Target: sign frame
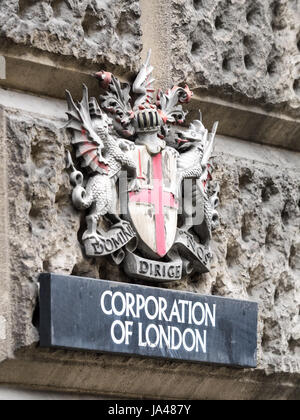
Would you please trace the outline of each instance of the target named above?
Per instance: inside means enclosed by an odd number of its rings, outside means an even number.
[[[199,295],[194,293],[111,281],[43,273],[39,276],[40,290],[40,347],[61,348],[124,355],[145,357],[246,368],[255,368],[257,364],[257,331],[258,303],[221,297]]]

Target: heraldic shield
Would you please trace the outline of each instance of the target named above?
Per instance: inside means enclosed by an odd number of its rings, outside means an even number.
[[[182,106],[191,100],[192,93],[188,87],[175,86],[166,92],[158,90],[156,96],[149,53],[132,85],[120,81],[112,74],[103,70],[95,74],[101,89],[99,100],[89,96],[88,86],[83,86],[83,96],[81,102],[75,102],[70,92],[66,92],[68,106],[66,127],[71,133],[72,150],[66,152],[67,167],[70,171],[70,182],[73,187],[72,198],[75,209],[86,212],[83,227],[87,227],[80,238],[87,258],[111,257],[114,263],[121,266],[128,277],[144,281],[158,282],[177,281],[193,272],[208,273],[212,254],[210,247],[213,232],[218,226],[219,187],[211,182],[213,169],[212,155],[217,127],[216,122],[211,133],[202,124],[202,114],[187,127],[180,129],[187,115]],[[191,180],[191,187],[186,187],[185,180]]]
[[[178,193],[177,176],[177,162],[178,154],[174,149],[167,147],[158,154],[150,154],[146,146],[136,146],[136,150],[132,151],[132,156],[137,165],[138,171],[138,176],[141,186],[140,192],[129,192],[128,201],[128,206],[130,219],[139,237],[139,244],[138,248],[154,258],[163,258],[169,251],[174,243],[176,235],[178,211],[179,205],[176,197]]]

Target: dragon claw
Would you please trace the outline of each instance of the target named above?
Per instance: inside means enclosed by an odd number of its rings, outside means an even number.
[[[99,237],[97,233],[93,232],[86,231],[83,235],[82,239],[83,241],[87,240],[96,239],[94,240],[99,241]]]
[[[139,192],[141,188],[141,185],[139,180],[137,179],[135,179],[130,183],[128,191],[131,192]]]

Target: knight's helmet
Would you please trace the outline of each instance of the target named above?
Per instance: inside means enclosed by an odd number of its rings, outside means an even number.
[[[144,105],[146,106],[141,106],[135,111],[134,124],[137,133],[151,133],[158,132],[163,124],[163,122],[155,106],[148,106]]]

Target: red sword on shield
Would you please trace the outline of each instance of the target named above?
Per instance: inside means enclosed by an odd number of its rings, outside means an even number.
[[[164,257],[167,254],[166,243],[165,220],[164,207],[174,208],[178,209],[178,204],[173,194],[163,190],[163,179],[162,156],[162,152],[152,157],[154,185],[154,189],[144,189],[139,192],[129,192],[129,198],[131,202],[135,202],[154,205],[155,211],[155,218],[156,240],[156,252],[160,257]]]

